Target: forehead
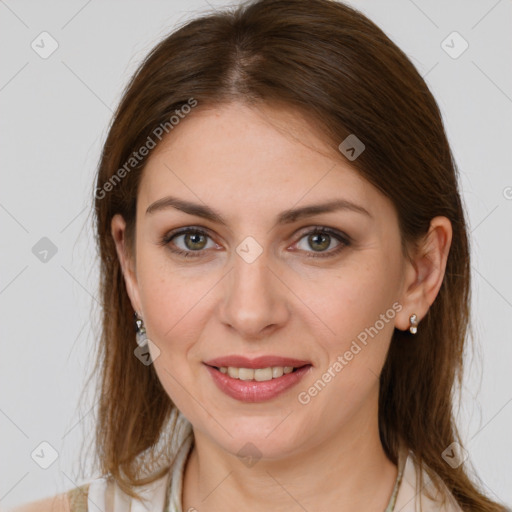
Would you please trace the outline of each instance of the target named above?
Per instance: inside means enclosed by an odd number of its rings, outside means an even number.
[[[197,109],[179,123],[153,151],[144,170],[139,192],[139,201],[145,206],[167,194],[214,205],[219,209],[237,208],[239,212],[245,208],[275,209],[280,211],[298,202],[308,203],[325,198],[341,197],[366,203],[374,203],[385,200],[382,194],[352,168],[345,157],[332,149],[319,131],[300,114],[290,109],[265,106],[254,108],[236,103],[214,108]]]

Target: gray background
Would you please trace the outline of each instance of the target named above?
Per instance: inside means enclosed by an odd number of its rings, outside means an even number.
[[[87,452],[94,422],[92,392],[80,394],[91,366],[97,318],[97,267],[91,224],[93,178],[111,115],[129,78],[143,56],[178,23],[210,8],[205,1],[54,1],[0,0],[0,45],[3,55],[0,80],[1,132],[0,244],[1,256],[0,291],[0,509],[68,489],[81,482],[79,457],[87,473]],[[349,2],[365,12],[407,53],[429,84],[439,104],[461,176],[461,184],[471,226],[474,288],[473,313],[477,348],[467,356],[467,371],[459,414],[460,429],[471,459],[488,492],[512,505],[512,351],[510,319],[512,315],[512,174],[510,145],[512,140],[512,4],[511,0],[451,1],[401,0],[385,1]],[[33,40],[43,52],[40,34],[46,30],[58,44],[57,50],[45,60],[30,47]],[[48,441],[59,457],[45,470],[30,457],[43,464],[51,462],[51,449],[39,443]],[[456,30],[470,46],[459,56],[465,42],[457,36],[447,37]],[[53,253],[43,236],[48,238],[58,251]],[[50,49],[50,39],[45,39],[44,48]]]

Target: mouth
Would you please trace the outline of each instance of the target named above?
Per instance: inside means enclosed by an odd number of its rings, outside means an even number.
[[[272,365],[255,367],[255,361],[245,366],[225,365],[215,365],[208,363],[203,364],[219,390],[228,396],[242,402],[262,402],[274,399],[298,384],[310,370],[314,366],[310,363],[297,361],[294,365],[284,366]]]
[[[249,368],[229,366],[223,366],[219,367],[213,366],[211,367],[223,374],[227,375],[232,378],[245,381],[252,381],[263,382],[281,378],[282,376],[295,372],[300,369],[310,365],[303,365],[298,367],[288,366],[277,366],[262,368]]]

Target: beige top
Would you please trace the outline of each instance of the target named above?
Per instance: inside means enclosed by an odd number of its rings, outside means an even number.
[[[104,512],[183,512],[181,500],[183,481],[183,475],[187,460],[193,446],[193,438],[191,424],[180,415],[185,424],[178,441],[179,447],[172,471],[159,479],[148,485],[136,489],[145,499],[144,504],[127,496],[119,488],[113,481],[108,482],[106,478],[97,478],[68,492],[71,505],[71,512],[83,512],[100,510]],[[421,493],[417,493],[416,486],[418,476],[413,453],[402,451],[399,456],[398,467],[398,475],[391,498],[384,512],[463,512],[446,488],[445,493],[447,501],[444,505],[427,497],[425,493],[427,489],[434,489],[433,484],[427,474],[423,471],[423,478],[424,486]]]

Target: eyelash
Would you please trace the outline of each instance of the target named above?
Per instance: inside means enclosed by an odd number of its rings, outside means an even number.
[[[312,254],[306,251],[308,257],[320,258],[333,257],[346,247],[351,246],[351,241],[348,236],[329,228],[317,226],[313,229],[305,233],[304,232],[297,242],[308,236],[315,234],[326,234],[338,240],[341,244],[336,248],[328,252]],[[209,238],[211,238],[206,231],[198,228],[188,227],[179,230],[168,232],[160,241],[159,245],[168,246],[173,238],[185,234],[194,234],[203,235]],[[205,250],[191,251],[187,251],[179,249],[172,249],[169,245],[169,250],[174,253],[184,257],[201,257]]]

